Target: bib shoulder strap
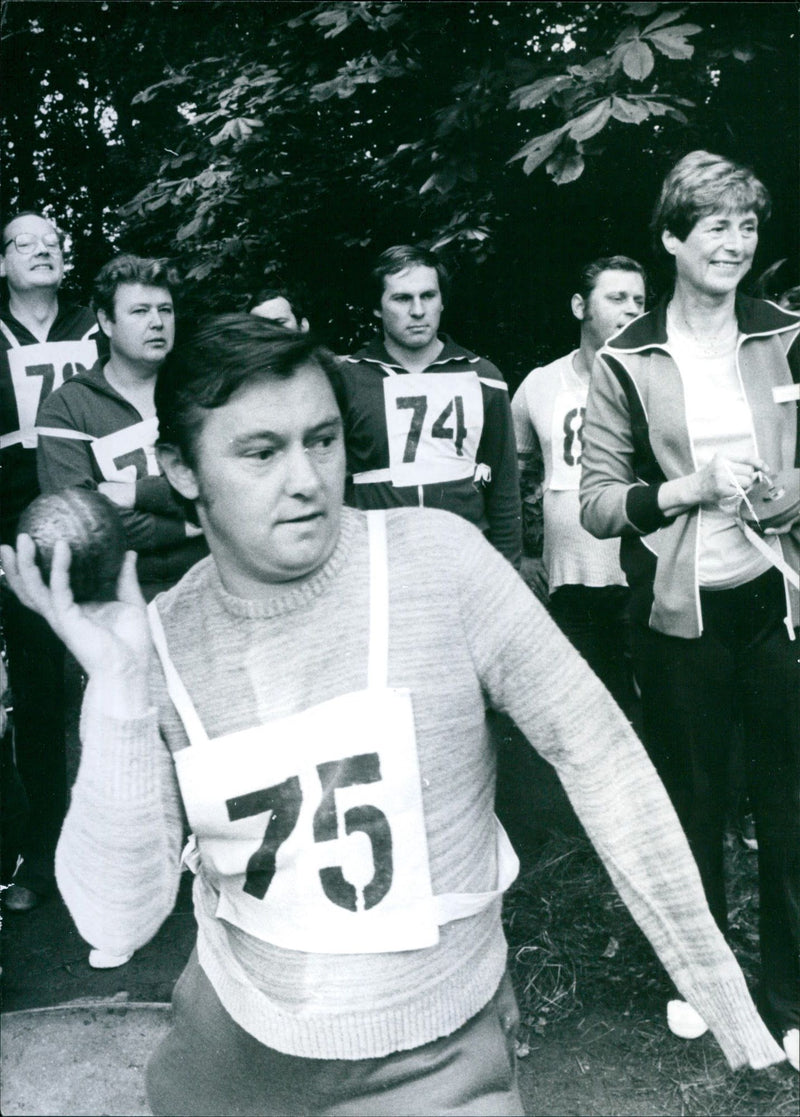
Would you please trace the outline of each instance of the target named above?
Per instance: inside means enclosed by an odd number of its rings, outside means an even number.
[[[148,620],[153,641],[163,669],[169,695],[182,721],[191,745],[207,743],[209,739],[186,688],[169,654],[164,629],[155,602],[151,602],[147,607]]]
[[[388,682],[389,600],[388,562],[385,510],[373,510],[366,513],[369,533],[370,581],[370,613],[368,683],[368,688],[385,688]]]

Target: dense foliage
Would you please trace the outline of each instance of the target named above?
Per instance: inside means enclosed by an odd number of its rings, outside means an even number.
[[[676,157],[700,145],[754,165],[775,195],[775,217],[763,236],[757,271],[787,258],[772,280],[778,290],[798,281],[797,102],[797,7],[794,3],[734,4],[458,2],[187,2],[67,3],[9,0],[3,6],[3,142],[8,151],[3,208],[46,205],[74,232],[74,285],[81,291],[114,247],[172,255],[188,275],[188,307],[239,307],[264,279],[302,286],[310,298],[311,318],[339,348],[349,347],[371,329],[363,275],[374,255],[389,244],[418,239],[441,247],[459,273],[446,323],[457,338],[500,363],[513,381],[537,359],[551,358],[572,341],[568,299],[576,266],[600,252],[626,252],[652,266],[656,288],[666,281],[648,244],[647,222],[659,181]]]

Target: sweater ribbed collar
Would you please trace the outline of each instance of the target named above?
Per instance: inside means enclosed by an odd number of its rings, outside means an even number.
[[[309,578],[298,582],[275,583],[269,600],[253,600],[236,596],[228,592],[223,586],[212,557],[205,560],[209,565],[207,585],[226,612],[235,617],[253,619],[266,619],[285,615],[309,605],[328,591],[348,565],[359,540],[367,533],[364,514],[345,506],[342,510],[339,537],[332,553],[325,563]]]

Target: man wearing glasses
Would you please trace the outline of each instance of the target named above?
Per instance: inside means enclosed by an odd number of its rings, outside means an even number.
[[[89,370],[97,360],[97,324],[91,310],[66,303],[58,297],[64,273],[61,235],[51,221],[34,211],[18,213],[3,225],[0,275],[6,282],[0,297],[0,535],[5,543],[14,542],[19,514],[38,494],[36,466],[37,432],[35,422],[38,407],[48,394],[77,372]],[[20,842],[23,861],[3,899],[7,911],[26,911],[36,906],[54,888],[53,855],[66,804],[64,741],[63,648],[38,616],[23,608],[3,586],[2,619],[14,708],[16,761],[29,803],[28,824]]]

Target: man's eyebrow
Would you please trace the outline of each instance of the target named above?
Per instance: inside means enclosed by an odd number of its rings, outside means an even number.
[[[260,429],[241,433],[232,437],[230,445],[235,449],[246,448],[252,445],[267,442],[279,444],[285,441],[284,435],[268,429]],[[340,415],[332,415],[311,427],[305,432],[305,436],[313,436],[328,430],[340,429],[343,425]]]
[[[266,442],[280,443],[282,440],[280,435],[273,431],[261,429],[242,433],[234,436],[231,440],[230,444],[233,449],[245,449],[255,444],[260,444]]]
[[[343,424],[340,415],[332,415],[316,424],[308,430],[307,434],[312,435],[318,434],[328,430],[341,428]]]

